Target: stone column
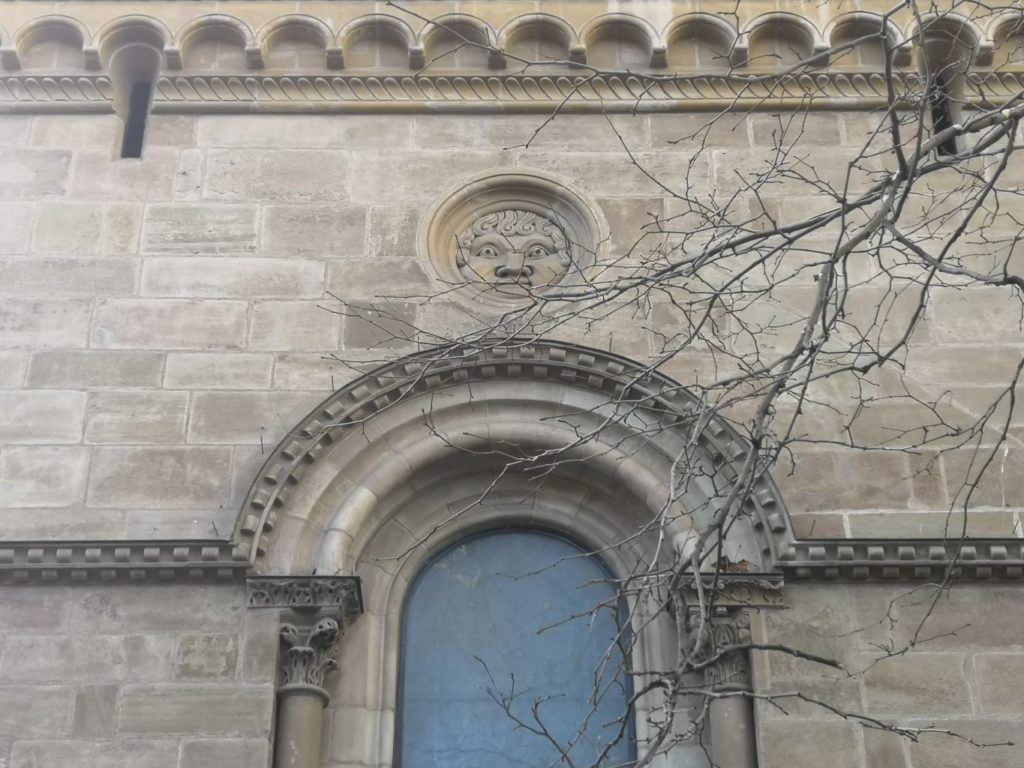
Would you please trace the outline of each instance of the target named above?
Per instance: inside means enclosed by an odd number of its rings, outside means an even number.
[[[282,624],[280,634],[284,649],[282,657],[282,683],[278,691],[277,731],[275,741],[275,768],[319,768],[324,714],[324,709],[329,702],[329,696],[323,685],[325,675],[338,667],[334,656],[336,644],[341,635],[339,624],[333,619],[322,619],[307,631],[288,623]]]
[[[361,585],[358,578],[349,576],[319,577],[254,577],[247,580],[247,603],[250,608],[285,608],[292,620],[281,625],[280,638],[282,643],[274,755],[274,768],[320,768],[324,710],[330,699],[324,684],[325,676],[338,666],[335,654],[344,629],[362,613]]]
[[[743,649],[726,653],[718,662],[706,670],[705,683],[713,692],[737,694],[712,699],[710,709],[710,751],[713,765],[717,768],[757,768],[753,701],[743,693],[752,691],[749,651]],[[750,618],[749,611],[720,609],[720,613],[712,619],[712,645],[710,652],[715,654],[728,647],[751,643]]]

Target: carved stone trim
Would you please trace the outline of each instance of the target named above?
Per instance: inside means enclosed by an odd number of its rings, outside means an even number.
[[[623,75],[499,75],[482,73],[459,75],[343,75],[326,70],[320,75],[175,75],[158,78],[152,111],[162,113],[199,112],[412,112],[549,111],[556,107],[563,112],[670,112],[725,109],[836,108],[867,108],[887,104],[886,81],[881,73],[821,72],[796,76],[754,78],[741,75],[700,74],[654,78]],[[0,77],[0,112],[87,111],[111,112],[113,87],[107,74],[56,73],[52,75],[6,74]],[[1024,88],[1024,71],[968,72],[965,100],[973,104],[1001,103]],[[896,94],[904,94],[921,89],[920,76],[912,71],[894,75]]]
[[[114,541],[0,542],[0,584],[125,582],[142,583],[183,581],[196,582],[240,581],[244,576],[249,563],[238,555],[233,542],[220,540],[186,540],[144,541],[124,540]]]
[[[361,580],[354,576],[342,576],[324,577],[281,576],[277,577],[249,577],[246,582],[248,608],[289,608],[298,610],[321,609],[336,609],[346,625],[363,611]]]
[[[720,574],[716,577],[713,573],[701,576],[701,584],[704,594],[709,595],[713,593],[715,606],[724,607],[784,608],[784,577],[780,574]],[[686,594],[686,605],[692,605],[697,602],[696,579],[692,577],[682,584],[682,588]]]

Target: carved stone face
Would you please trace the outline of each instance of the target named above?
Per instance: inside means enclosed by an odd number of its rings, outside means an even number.
[[[486,215],[477,220],[459,236],[457,262],[461,274],[472,282],[483,282],[506,288],[527,291],[552,285],[560,281],[567,273],[572,262],[569,244],[562,230],[550,220],[531,212],[522,210],[506,210]]]

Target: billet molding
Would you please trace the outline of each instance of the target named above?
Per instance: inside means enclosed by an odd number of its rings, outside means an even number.
[[[248,565],[247,560],[238,557],[234,543],[224,540],[175,540],[153,541],[124,540],[120,541],[38,541],[0,542],[0,585],[37,584],[212,582],[236,582],[244,578]]]
[[[157,80],[152,111],[163,114],[388,112],[549,112],[580,113],[633,111],[663,113],[733,109],[747,110],[808,109],[861,109],[885,106],[889,99],[885,77],[881,72],[820,72],[797,75],[756,77],[706,74],[667,76],[581,74],[345,75],[325,71],[321,74],[287,75],[164,75]],[[113,112],[114,86],[108,74],[0,74],[0,112]],[[965,84],[965,102],[977,106],[1000,104],[1024,91],[1024,71],[968,72]],[[922,78],[911,71],[893,75],[897,102],[922,89]]]

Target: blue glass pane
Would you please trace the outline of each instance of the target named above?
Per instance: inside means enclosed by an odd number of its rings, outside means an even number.
[[[399,749],[400,768],[540,768],[567,765],[551,742],[514,722],[490,694],[512,698],[510,712],[532,728],[538,728],[533,708],[546,729],[566,748],[575,766],[591,766],[609,743],[617,739],[628,700],[628,683],[616,637],[616,590],[596,558],[582,556],[582,550],[558,537],[530,531],[502,531],[475,537],[448,549],[423,569],[410,593],[404,616]],[[602,766],[628,765],[634,750],[629,733],[611,749]]]

